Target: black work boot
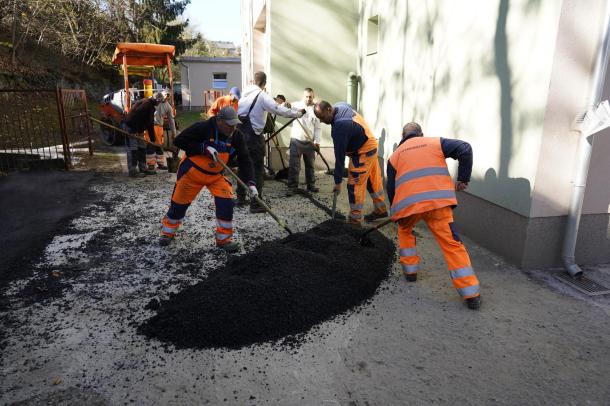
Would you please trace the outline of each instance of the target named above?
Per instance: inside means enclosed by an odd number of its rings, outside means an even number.
[[[137,163],[140,172],[145,174],[148,169],[148,166],[146,162],[146,154],[145,149],[138,148],[136,151]]]
[[[408,282],[416,282],[417,280],[417,274],[415,273],[413,274],[404,274],[405,278]]]
[[[156,175],[157,173],[155,169],[155,165],[147,165],[147,169],[143,172],[147,175]]]
[[[382,212],[384,213],[379,213],[374,211],[364,216],[364,220],[368,222],[371,222],[380,219],[388,217],[388,215],[387,211]]]
[[[130,151],[130,158],[132,159],[128,160],[128,176],[131,177],[142,177],[146,175],[140,173],[138,169],[138,161],[137,150],[134,150]]]
[[[250,213],[264,213],[266,212],[265,208],[260,205],[254,201],[255,202],[251,202],[250,207]]]
[[[481,303],[481,297],[480,295],[475,297],[465,299],[465,303],[469,309],[476,310],[480,309]]]
[[[313,193],[317,193],[319,192],[319,188],[314,185],[308,185],[307,190],[308,192]]]
[[[234,253],[238,251],[239,250],[239,246],[237,243],[233,242],[230,242],[225,244],[219,245],[217,245],[218,248],[228,253]]]

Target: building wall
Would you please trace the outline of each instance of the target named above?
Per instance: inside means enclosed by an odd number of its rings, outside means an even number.
[[[456,221],[466,234],[525,268],[558,265],[573,177],[578,134],[570,129],[574,116],[587,107],[596,52],[598,48],[605,1],[591,0],[585,8],[578,0],[549,1],[533,0],[476,0],[462,1],[424,0],[413,2],[393,0],[316,1],[306,2],[266,0],[264,61],[268,61],[268,90],[271,94],[284,93],[290,101],[299,98],[304,86],[314,87],[317,97],[334,102],[345,99],[347,72],[356,71],[360,76],[359,109],[379,139],[381,157],[387,160],[400,141],[401,127],[409,121],[419,121],[427,135],[462,139],[470,143],[474,151],[473,175],[468,192],[459,194],[460,207],[455,211]],[[595,139],[576,258],[586,264],[610,260],[610,130]],[[323,142],[325,155],[333,166],[329,128],[325,127]],[[287,146],[288,136],[287,132],[280,139],[283,146]],[[450,162],[454,174],[458,163]]]
[[[213,83],[213,73],[223,72],[227,72],[227,87],[224,89],[217,89],[228,93],[229,89],[235,86],[241,89],[242,85],[241,78],[241,64],[237,63],[196,61],[189,61],[184,58],[183,65],[188,65],[188,74],[185,66],[181,66],[181,78],[183,78],[181,82],[183,106],[199,107],[203,106],[203,91],[212,89]]]
[[[357,70],[358,59],[357,48],[358,0],[316,0],[305,2],[293,0],[242,0],[241,4],[243,84],[251,83],[254,71],[261,69],[268,74],[267,92],[272,95],[283,94],[291,101],[301,99],[304,87],[313,87],[317,99],[325,99],[333,103],[345,100],[347,75],[351,71]],[[281,168],[280,153],[287,159],[287,148],[289,144],[289,127],[278,136],[281,153],[272,148],[272,164],[275,169]],[[334,154],[330,137],[330,126],[323,125],[321,151],[332,168],[334,164]],[[316,159],[316,168],[327,169],[321,159]],[[279,117],[277,129],[287,120]]]
[[[446,2],[441,0],[417,2],[360,0],[360,61],[362,81],[362,112],[381,138],[384,156],[388,157],[399,140],[402,126],[409,121],[419,121],[426,134],[463,139],[472,144],[476,156],[469,192],[527,217],[531,207],[531,195],[535,180],[560,10],[561,2],[505,1],[472,0],[466,8],[463,1]],[[369,43],[370,17],[379,17],[378,51],[374,54],[366,56]]]
[[[462,139],[472,144],[474,153],[473,175],[468,192],[459,194],[461,206],[456,210],[456,220],[466,234],[525,268],[558,265],[568,205],[571,193],[578,133],[570,131],[573,118],[587,106],[605,3],[600,0],[589,1],[586,8],[576,0],[553,2],[521,0],[479,0],[450,2],[439,0],[412,2],[359,0],[359,72],[362,83],[360,105],[363,114],[380,140],[380,153],[387,159],[399,143],[402,125],[410,121],[419,121],[426,134]],[[587,263],[610,259],[610,136],[603,135],[595,139],[577,251],[577,259]],[[453,172],[457,165],[450,161]]]
[[[587,7],[582,7],[582,3],[576,0],[564,0],[560,20],[547,108],[544,122],[543,145],[538,163],[537,181],[534,190],[531,217],[548,217],[565,215],[568,210],[572,189],[578,145],[580,134],[575,131],[570,131],[574,118],[588,107],[593,89],[592,76],[603,23],[605,1],[593,0],[587,3]],[[609,213],[610,193],[610,131],[606,130],[595,138],[583,210],[585,214]],[[608,76],[603,97],[608,99]]]

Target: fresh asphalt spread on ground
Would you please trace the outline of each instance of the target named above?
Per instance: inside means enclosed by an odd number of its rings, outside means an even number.
[[[393,243],[377,231],[369,234],[373,246],[362,247],[359,240],[363,230],[342,222],[329,220],[309,230],[288,236],[283,239],[264,243],[249,253],[230,259],[225,266],[212,271],[205,280],[174,295],[161,303],[153,302],[148,307],[159,308],[158,314],[145,322],[139,329],[144,335],[171,343],[180,348],[239,348],[268,341],[280,340],[281,344],[295,346],[302,340],[309,329],[320,323],[361,305],[374,294],[382,280],[386,278],[394,261],[395,248]]]
[[[0,311],[0,331],[6,332],[0,351],[0,405],[76,404],[99,405],[140,404],[499,404],[606,404],[609,397],[610,353],[610,305],[602,298],[589,301],[554,283],[549,272],[524,273],[464,237],[474,267],[481,282],[484,304],[479,312],[467,310],[453,288],[442,257],[431,234],[421,225],[417,227],[417,247],[421,268],[416,284],[405,283],[395,255],[389,276],[381,281],[374,294],[360,305],[312,327],[293,345],[272,340],[239,348],[183,348],[171,342],[143,336],[138,328],[163,310],[149,304],[168,302],[225,267],[231,257],[214,247],[215,215],[211,196],[205,190],[191,207],[176,243],[164,248],[157,245],[160,221],[167,209],[176,176],[161,173],[142,179],[130,179],[123,175],[100,175],[83,184],[83,197],[89,191],[94,199],[75,206],[45,236],[47,244],[34,244],[14,279],[3,287],[4,305]],[[300,195],[286,197],[286,185],[270,181],[265,188],[265,199],[296,233],[304,233],[329,219],[328,213]],[[267,214],[249,214],[247,208],[237,208],[233,219],[241,257],[254,252],[260,247],[282,241],[287,235]],[[332,202],[332,176],[318,174],[321,191],[313,196],[328,208]],[[27,220],[36,232],[36,215],[48,203],[42,198]],[[391,224],[380,231],[397,245],[395,228]],[[347,194],[339,195],[338,206],[343,215],[347,209]],[[10,228],[3,247],[10,245],[16,236]],[[58,186],[50,181],[41,183],[40,191]],[[26,206],[27,198],[13,200],[14,207]],[[354,266],[366,267],[359,256]]]

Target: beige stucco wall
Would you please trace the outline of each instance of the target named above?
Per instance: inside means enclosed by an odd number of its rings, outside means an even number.
[[[317,97],[333,102],[345,100],[347,74],[357,69],[357,35],[358,7],[357,0],[313,0],[309,1],[287,0],[268,0],[267,5],[270,9],[270,64],[267,90],[273,95],[284,94],[289,101],[301,99],[305,87],[313,88]],[[323,125],[322,146],[330,148],[332,144],[329,126]],[[289,142],[289,131],[281,133],[280,141],[285,147]]]
[[[241,22],[242,40],[242,83],[245,85],[251,84],[254,72],[261,70],[267,72],[269,71],[270,57],[269,53],[270,39],[270,8],[267,4],[271,0],[241,0],[241,14],[240,18]]]
[[[489,201],[526,216],[530,216],[532,191],[536,180],[546,104],[553,63],[554,50],[561,5],[560,1],[499,1],[479,0],[447,2],[443,0],[412,2],[360,0],[360,72],[363,82],[361,97],[362,112],[381,140],[380,148],[386,159],[399,141],[402,125],[412,120],[419,121],[427,135],[460,138],[472,144],[475,156],[470,192]],[[366,56],[368,18],[379,15],[379,45],[377,54]]]
[[[582,7],[582,2],[577,0],[564,0],[561,15],[546,114],[544,122],[544,131],[533,197],[531,217],[540,217],[565,215],[568,210],[574,175],[579,133],[569,130],[576,115],[587,108],[592,90],[592,76],[602,28],[605,0],[592,0],[587,2],[587,7]],[[605,131],[595,139],[583,210],[584,214],[609,213],[610,195],[610,132]],[[603,97],[608,98],[607,89]]]
[[[227,93],[231,87],[235,86],[241,88],[241,63],[185,61],[182,63],[188,66],[188,74],[185,66],[181,66],[181,82],[183,106],[187,107],[189,106],[198,107],[203,105],[203,98],[202,94],[206,90],[212,89],[213,73],[223,72],[227,72],[227,87],[224,89],[217,89]]]

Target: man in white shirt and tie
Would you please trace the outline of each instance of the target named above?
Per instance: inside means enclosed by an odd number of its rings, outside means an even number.
[[[264,163],[265,145],[262,133],[265,126],[266,112],[289,118],[302,117],[306,110],[295,110],[277,104],[273,98],[264,91],[266,84],[266,74],[261,71],[254,73],[254,84],[248,86],[243,89],[242,97],[239,101],[238,110],[238,115],[241,122],[237,128],[246,135],[247,144],[254,169],[256,185],[260,197],[263,197],[264,171]],[[251,201],[250,208],[250,212],[255,213],[265,212],[264,208],[258,205],[255,201]],[[237,194],[239,203],[245,202],[246,191],[238,187]]]
[[[293,196],[298,188],[301,157],[302,155],[305,166],[305,174],[308,192],[317,193],[319,190],[315,185],[315,174],[314,170],[315,152],[319,150],[321,127],[320,120],[314,115],[314,93],[313,88],[304,88],[303,99],[292,103],[292,108],[298,110],[305,110],[303,117],[299,119],[304,127],[308,129],[309,135],[304,131],[302,126],[298,122],[293,122],[291,129],[290,151],[288,185],[288,196]]]

